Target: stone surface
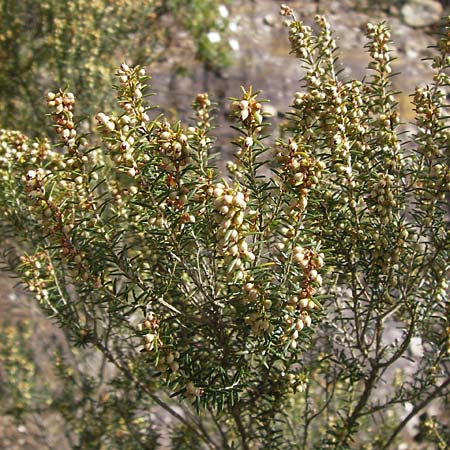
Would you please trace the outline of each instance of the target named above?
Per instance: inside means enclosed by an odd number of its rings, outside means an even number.
[[[410,0],[402,6],[401,12],[404,22],[410,26],[415,27],[424,27],[432,25],[439,22],[443,14],[443,8],[441,3],[435,0]]]

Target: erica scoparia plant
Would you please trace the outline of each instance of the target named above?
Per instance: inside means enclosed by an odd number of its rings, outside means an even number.
[[[449,397],[449,306],[446,281],[449,245],[445,198],[450,179],[448,165],[449,134],[443,98],[448,79],[450,36],[448,28],[438,42],[433,84],[415,91],[416,134],[399,134],[395,95],[390,88],[391,70],[390,35],[385,24],[367,26],[371,76],[365,81],[340,81],[335,69],[337,50],[326,19],[316,17],[317,33],[296,19],[290,7],[283,6],[293,50],[305,69],[300,92],[296,92],[283,134],[272,149],[264,141],[266,123],[258,95],[249,89],[232,101],[237,151],[224,179],[213,164],[212,105],[206,93],[195,98],[192,126],[170,122],[163,116],[154,117],[146,101],[148,78],[143,69],[122,64],[118,72],[118,112],[96,115],[103,145],[91,149],[74,118],[74,96],[67,92],[48,93],[47,99],[61,143],[57,147],[29,139],[18,132],[2,131],[0,168],[2,179],[0,225],[9,245],[4,257],[46,311],[54,317],[74,344],[94,348],[113,367],[107,383],[82,393],[89,400],[91,414],[106,418],[94,436],[106,448],[158,448],[158,437],[148,413],[164,409],[176,422],[169,434],[174,448],[249,449],[392,448],[406,424],[433,400]],[[444,425],[435,417],[424,438],[442,446],[446,438]],[[423,357],[411,357],[411,342],[421,342]],[[414,376],[409,376],[401,362],[407,357],[414,362]],[[81,426],[75,409],[65,419]],[[117,423],[121,433],[111,433],[109,423]],[[401,408],[410,403],[408,415]]]

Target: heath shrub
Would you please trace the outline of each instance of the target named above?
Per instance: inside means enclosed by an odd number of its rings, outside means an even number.
[[[60,325],[73,345],[95,349],[105,363],[95,366],[99,374],[111,369],[102,386],[84,390],[77,396],[90,404],[89,417],[99,417],[96,431],[93,422],[67,416],[75,439],[87,448],[158,448],[158,439],[168,439],[174,448],[249,449],[300,449],[393,448],[403,428],[433,400],[449,401],[449,307],[447,282],[449,246],[446,195],[449,185],[449,132],[445,101],[450,44],[449,29],[439,38],[432,64],[436,73],[430,85],[418,88],[412,97],[417,115],[413,133],[403,133],[392,87],[390,32],[385,24],[367,25],[370,76],[363,81],[341,81],[336,70],[336,45],[326,18],[316,17],[315,30],[296,19],[291,8],[282,5],[293,53],[305,68],[301,83],[276,144],[266,144],[267,119],[257,92],[243,88],[241,97],[231,99],[236,151],[225,177],[214,166],[213,105],[205,92],[195,97],[191,126],[152,114],[145,69],[122,64],[117,72],[117,109],[96,114],[102,146],[91,148],[76,115],[77,101],[70,91],[48,93],[47,102],[60,143],[54,147],[14,131],[1,131],[0,227],[8,247],[3,256],[41,306]],[[449,432],[437,416],[424,422],[424,439],[443,449]],[[162,409],[174,418],[171,431],[158,438],[154,417]],[[82,435],[89,430],[96,437],[97,447]],[[406,371],[402,360],[412,360],[414,374]],[[68,399],[76,406],[77,393]],[[67,382],[70,371],[60,375]]]

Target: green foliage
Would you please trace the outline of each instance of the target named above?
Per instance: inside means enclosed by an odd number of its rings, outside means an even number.
[[[214,165],[213,108],[207,94],[199,94],[194,101],[192,123],[187,125],[154,115],[146,99],[148,78],[144,69],[122,64],[117,73],[119,110],[96,114],[101,145],[92,149],[76,116],[75,96],[68,91],[51,92],[46,96],[60,143],[54,147],[16,132],[0,132],[0,230],[9,240],[5,258],[47,313],[57,320],[75,346],[94,350],[102,359],[91,376],[81,375],[65,397],[75,414],[63,413],[82,448],[156,448],[157,433],[148,414],[163,410],[177,422],[169,436],[175,448],[246,449],[303,449],[390,448],[406,424],[432,401],[449,397],[449,308],[447,279],[450,248],[445,197],[449,187],[449,137],[444,88],[449,85],[450,30],[438,40],[432,85],[415,91],[416,126],[414,134],[402,134],[391,79],[390,33],[385,24],[367,26],[370,77],[363,81],[340,82],[336,69],[336,49],[329,25],[323,17],[316,17],[317,34],[296,18],[290,8],[282,5],[282,14],[287,16],[292,50],[304,67],[301,90],[296,93],[281,137],[269,148],[265,134],[267,123],[258,94],[244,87],[240,98],[230,99],[236,131],[234,160],[228,163],[228,176],[224,179]],[[415,363],[413,378],[403,371],[399,362],[406,357]],[[399,420],[406,401],[414,406],[405,419]],[[62,380],[70,383],[71,372],[59,365]],[[423,357],[414,356],[413,342],[421,342]],[[388,381],[390,386],[383,395],[376,394]]]

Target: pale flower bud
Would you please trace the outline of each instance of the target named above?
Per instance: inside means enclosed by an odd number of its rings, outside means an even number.
[[[253,144],[253,140],[251,136],[247,136],[244,141],[244,146],[247,147],[251,147]]]
[[[310,316],[308,315],[304,317],[303,320],[306,327],[310,327],[312,322],[312,320]]]

